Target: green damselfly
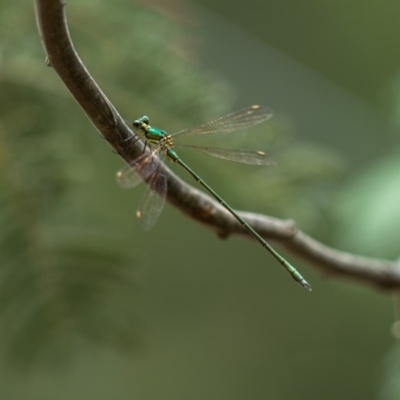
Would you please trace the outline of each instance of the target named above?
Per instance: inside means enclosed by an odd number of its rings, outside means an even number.
[[[170,160],[180,165],[222,205],[225,209],[229,211],[239,222],[286,270],[304,288],[311,291],[311,286],[294,267],[277,252],[229,205],[187,165],[182,161],[173,148],[194,149],[217,158],[255,165],[270,165],[275,163],[263,151],[240,150],[183,145],[177,145],[172,141],[183,135],[201,135],[224,134],[248,128],[265,121],[272,117],[272,113],[269,108],[255,105],[244,109],[214,120],[195,128],[188,129],[169,135],[164,131],[151,126],[147,116],[143,116],[133,122],[133,126],[138,134],[133,139],[143,138],[145,142],[143,153],[123,170],[117,173],[117,179],[120,185],[125,188],[135,187],[143,180],[147,181],[148,187],[143,197],[136,215],[141,219],[145,229],[150,229],[155,223],[163,208],[167,192],[167,180],[162,168],[159,167],[166,157]],[[160,163],[153,158],[158,155]],[[147,147],[150,151],[146,152]]]

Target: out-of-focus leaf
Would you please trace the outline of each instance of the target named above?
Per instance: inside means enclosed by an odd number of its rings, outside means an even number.
[[[399,228],[400,220],[400,154],[396,153],[373,166],[352,181],[340,196],[336,197],[333,205],[336,212],[341,228],[338,240],[341,247],[364,254],[383,257],[398,257],[400,238],[400,232]]]

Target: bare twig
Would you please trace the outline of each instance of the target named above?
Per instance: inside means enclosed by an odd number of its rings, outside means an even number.
[[[125,140],[133,135],[116,110],[92,78],[75,51],[69,35],[65,14],[65,3],[61,0],[36,0],[38,22],[49,65],[55,70],[100,133],[123,159],[128,163],[136,158],[144,147],[138,142]],[[335,250],[318,242],[297,229],[293,222],[280,220],[267,216],[245,212],[240,213],[265,239],[272,239],[280,245],[313,265],[327,275],[356,279],[360,282],[387,289],[396,290],[400,289],[400,263],[363,257]],[[204,193],[192,187],[180,179],[167,168],[163,166],[168,179],[168,200],[183,212],[214,230],[223,238],[233,234],[248,235],[241,225],[217,202]]]

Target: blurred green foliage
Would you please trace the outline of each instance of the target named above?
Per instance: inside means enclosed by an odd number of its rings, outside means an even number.
[[[207,388],[216,392],[228,388],[224,398],[245,398],[259,382],[266,381],[277,398],[292,398],[291,386],[275,383],[275,372],[285,378],[290,360],[295,373],[289,380],[301,398],[307,398],[310,389],[305,382],[313,382],[322,362],[338,357],[338,363],[324,364],[326,372],[320,386],[327,387],[333,381],[364,382],[369,360],[380,357],[386,336],[379,325],[370,328],[370,315],[353,317],[361,309],[376,307],[375,318],[382,313],[374,297],[327,283],[320,292],[332,290],[330,298],[303,299],[289,281],[290,296],[275,280],[275,267],[265,269],[265,254],[260,256],[248,242],[236,241],[229,247],[170,209],[152,234],[143,235],[134,221],[135,204],[142,192],[123,193],[114,182],[114,172],[123,164],[107,149],[52,69],[46,66],[31,3],[0,2],[0,356],[4,370],[12,366],[31,371],[38,365],[66,367],[78,356],[95,353],[98,348],[129,355],[151,339],[154,351],[136,378],[148,386],[148,398],[160,398],[155,383],[171,388],[171,399],[178,384],[195,398],[206,398]],[[295,219],[301,228],[327,241],[346,229],[339,245],[366,254],[369,247],[372,255],[396,256],[397,176],[397,155],[379,162],[353,178],[340,196],[334,195],[346,176],[346,161],[332,149],[293,138],[287,119],[279,117],[247,134],[215,138],[215,144],[266,150],[279,165],[268,170],[210,160],[194,154],[182,154],[182,158],[236,208]],[[201,46],[201,29],[193,29],[194,14],[179,1],[168,12],[122,0],[111,2],[88,0],[81,2],[68,2],[67,13],[72,39],[87,68],[119,111],[129,119],[148,113],[155,126],[171,131],[193,126],[228,112],[241,100],[231,84],[200,64],[195,53]],[[140,294],[142,268],[151,264],[150,304],[141,311]],[[123,375],[130,383],[129,364],[119,371],[112,362],[99,365],[107,379]],[[237,394],[235,385],[224,383],[224,373],[236,381],[246,375],[241,393]],[[146,329],[148,312],[154,319],[150,328],[166,335],[156,339]],[[344,362],[351,372],[359,361],[365,368],[339,378]],[[94,374],[92,365],[79,369],[87,379]],[[346,296],[352,304],[344,309],[336,300]],[[332,323],[346,330],[330,336]],[[205,384],[198,382],[209,373],[214,377]],[[266,274],[257,276],[257,268],[249,268],[250,261]],[[308,343],[303,342],[311,331],[314,335]],[[95,383],[101,390],[108,380]],[[177,372],[169,367],[172,358]],[[193,361],[188,369],[187,358]]]
[[[83,185],[90,189],[90,195],[96,196],[96,185],[102,185],[104,177],[93,183],[96,166],[96,146],[104,145],[93,132],[53,71],[44,65],[44,54],[36,27],[32,4],[1,4],[1,15],[0,148],[0,239],[1,291],[0,312],[2,361],[28,368],[38,361],[54,360],[64,363],[66,355],[72,356],[81,341],[119,347],[125,352],[136,345],[139,325],[134,310],[136,287],[133,270],[134,257],[126,243],[127,232],[113,220],[113,205],[107,208],[85,207]],[[131,104],[152,104],[155,110],[160,102],[179,111],[190,103],[201,110],[214,107],[215,101],[210,95],[208,103],[202,99],[202,93],[222,86],[212,79],[199,77],[196,67],[177,55],[163,43],[175,44],[182,38],[181,27],[156,12],[121,1],[117,6],[88,1],[71,8],[72,32],[84,60],[95,67],[92,71],[121,103],[132,96],[123,89],[128,81],[134,82]],[[180,75],[191,76],[189,85],[179,82]],[[95,203],[95,199],[86,198],[89,203]],[[176,84],[183,85],[178,91]]]

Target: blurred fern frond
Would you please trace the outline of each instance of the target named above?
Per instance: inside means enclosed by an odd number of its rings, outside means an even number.
[[[31,3],[0,5],[1,63],[0,89],[0,358],[5,363],[27,368],[46,360],[65,362],[83,343],[110,346],[125,351],[136,348],[140,326],[135,310],[136,283],[132,267],[134,263],[132,253],[126,244],[126,231],[113,217],[112,203],[107,209],[92,207],[90,215],[75,205],[86,202],[87,194],[81,187],[91,181],[92,194],[107,184],[110,177],[103,177],[99,168],[104,162],[96,152],[105,147],[92,132],[82,132],[91,128],[52,70],[44,65],[44,55]],[[197,65],[177,50],[183,37],[181,25],[152,10],[135,6],[130,2],[103,3],[95,2],[75,3],[68,11],[72,34],[79,52],[91,71],[117,103],[130,103],[129,111],[152,106],[188,115],[187,103],[198,113],[210,112],[224,104],[219,93],[211,89],[225,86],[214,78],[201,76]],[[126,82],[132,82],[132,91],[125,90]],[[110,170],[116,168],[110,161]]]
[[[59,160],[45,158],[46,152],[40,152],[40,141],[32,140],[36,145],[29,144],[32,138],[24,136],[25,147],[39,153],[34,163],[27,156],[23,163],[9,162],[3,158],[0,179],[0,287],[0,330],[2,359],[26,367],[39,360],[58,357],[61,350],[66,353],[66,346],[73,347],[83,340],[127,348],[135,345],[139,328],[134,311],[136,288],[129,255],[112,243],[119,240],[111,235],[99,235],[82,224],[83,219],[61,201],[73,183],[66,178],[64,169],[68,164]],[[93,224],[100,232],[114,232],[98,214]],[[64,221],[58,217],[64,214]]]

